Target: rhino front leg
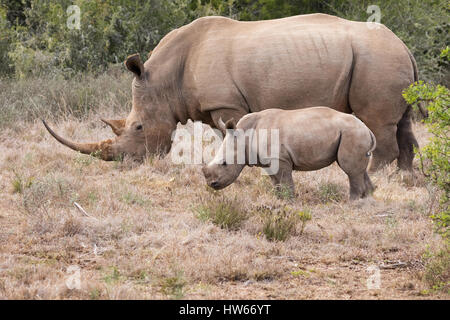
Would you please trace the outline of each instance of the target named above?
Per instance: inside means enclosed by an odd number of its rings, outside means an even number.
[[[269,176],[274,184],[276,193],[279,198],[290,198],[295,196],[295,188],[292,176],[292,163],[285,162],[281,160],[279,164],[279,169],[277,173]]]

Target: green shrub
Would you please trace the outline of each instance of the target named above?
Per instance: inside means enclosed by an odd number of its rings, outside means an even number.
[[[450,281],[449,267],[450,261],[450,162],[450,90],[444,86],[431,84],[420,81],[412,85],[404,91],[403,96],[407,102],[417,108],[420,103],[424,103],[427,107],[428,111],[428,117],[423,120],[428,130],[432,135],[427,145],[423,147],[420,151],[416,149],[415,151],[420,161],[420,168],[428,181],[436,187],[439,191],[439,207],[435,209],[431,216],[435,225],[435,231],[443,237],[444,241],[444,245],[438,252],[429,254],[426,260],[426,267],[424,277],[425,281],[434,289],[448,289]],[[440,53],[442,58],[449,60],[449,50],[448,47]]]
[[[247,213],[241,202],[237,200],[237,198],[230,199],[224,196],[219,196],[212,193],[200,198],[200,205],[194,208],[194,212],[200,221],[209,221],[223,229],[237,230],[248,217]]]
[[[269,241],[286,241],[294,231],[299,221],[302,223],[301,230],[301,235],[303,232],[306,224],[311,218],[311,214],[309,210],[300,211],[294,210],[289,207],[286,206],[274,209],[267,207],[259,207],[258,211],[262,218],[263,228],[262,230],[264,234]]]
[[[19,8],[10,7],[7,2],[0,7],[0,31],[8,30],[8,38],[0,37],[0,55],[9,57],[17,77],[25,77],[31,75],[43,76],[58,70],[67,76],[71,76],[76,72],[81,71],[100,72],[106,70],[109,64],[121,63],[128,55],[138,52],[144,57],[150,52],[168,32],[189,22],[200,15],[188,9],[189,0],[158,0],[139,2],[128,0],[79,0],[75,2],[68,0],[31,0]],[[80,9],[80,29],[70,29],[67,25],[68,18],[74,13],[65,12],[70,5],[77,5]],[[7,22],[7,14],[21,10],[24,19],[19,22]],[[5,55],[4,50],[10,52]]]
[[[429,181],[440,189],[440,205],[439,212],[434,213],[432,217],[436,221],[437,232],[447,238],[449,237],[450,211],[450,121],[450,90],[443,86],[430,84],[420,81],[410,86],[403,94],[407,102],[415,108],[418,108],[419,103],[426,103],[428,111],[428,117],[423,120],[428,130],[432,135],[428,144],[416,152],[420,160],[420,168]]]
[[[14,175],[15,175],[12,181],[13,191],[15,193],[23,193],[24,190],[31,187],[34,178],[32,177],[26,177],[26,178],[21,174],[14,171]]]
[[[74,2],[70,0],[38,0],[16,1],[0,0],[0,74],[8,74],[15,73],[18,77],[59,72],[69,77],[80,71],[102,72],[111,64],[121,63],[129,54],[139,52],[144,58],[168,32],[201,16],[212,15],[222,15],[241,20],[251,20],[272,19],[295,15],[319,12],[331,14],[352,20],[366,21],[372,13],[367,13],[368,5],[375,4],[368,0],[331,0],[325,1],[305,0],[158,0],[137,2],[133,0],[78,0]],[[449,64],[439,60],[439,51],[449,43],[449,9],[448,2],[443,0],[423,1],[419,0],[388,0],[377,3],[381,10],[381,21],[404,41],[411,50],[417,61],[421,78],[425,80],[448,81]],[[81,13],[80,29],[68,29],[66,22],[69,16],[66,11],[69,5],[79,5]],[[30,68],[37,61],[37,69]]]
[[[289,200],[295,197],[295,195],[291,188],[287,185],[285,185],[281,184],[283,185],[278,185],[273,187],[272,190],[273,194],[277,197],[284,200]]]
[[[0,5],[0,62],[1,60],[0,67],[0,75],[10,74],[13,70],[11,61],[9,59],[9,55],[8,55],[12,41],[13,35],[13,31],[7,19],[7,10]]]
[[[437,290],[450,290],[450,252],[447,247],[447,250],[443,249],[436,253],[429,253],[425,255],[426,266],[424,274],[424,280],[429,284],[432,289]]]
[[[183,298],[185,294],[185,286],[188,284],[184,276],[183,271],[179,270],[173,270],[173,276],[165,277],[160,280],[160,284],[162,293],[174,299],[178,300]]]
[[[320,201],[324,203],[333,202],[337,202],[341,201],[343,197],[342,188],[338,184],[332,183],[322,183],[324,184],[320,184],[318,192],[319,197]]]

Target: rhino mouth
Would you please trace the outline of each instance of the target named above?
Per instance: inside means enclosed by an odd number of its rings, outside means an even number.
[[[229,182],[228,184],[226,183],[224,184],[217,181],[213,181],[213,182],[208,183],[209,186],[215,190],[220,190],[225,188],[231,184]]]

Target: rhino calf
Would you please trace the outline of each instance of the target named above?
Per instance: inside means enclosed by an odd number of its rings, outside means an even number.
[[[225,137],[214,159],[202,168],[208,185],[218,190],[226,187],[235,181],[246,165],[264,167],[269,167],[268,163],[274,160],[278,161],[278,171],[270,173],[272,181],[278,189],[282,186],[288,187],[293,195],[295,191],[292,176],[292,170],[308,171],[317,170],[328,166],[336,161],[342,170],[348,175],[350,187],[350,200],[365,197],[373,191],[374,187],[367,173],[370,156],[376,145],[375,136],[365,124],[353,115],[345,114],[326,107],[312,107],[312,108],[292,110],[270,109],[244,116],[237,124],[231,119],[225,123],[220,119],[219,128],[226,133]],[[254,142],[267,137],[267,149],[263,151],[259,144]],[[279,133],[276,140],[269,132],[275,129]],[[274,157],[271,152],[276,149],[278,154]],[[241,143],[244,147],[239,149],[239,138]],[[241,149],[241,161],[239,161],[239,153]],[[265,131],[264,136],[260,133]]]

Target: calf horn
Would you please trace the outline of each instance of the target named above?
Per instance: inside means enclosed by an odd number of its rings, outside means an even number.
[[[109,139],[96,143],[79,143],[73,142],[62,137],[57,134],[48,126],[44,120],[42,120],[43,124],[49,132],[56,140],[70,148],[76,151],[78,151],[84,154],[88,154],[93,155],[99,157],[104,160],[109,161],[114,160],[115,156],[112,151],[111,147],[113,143],[113,140]]]

